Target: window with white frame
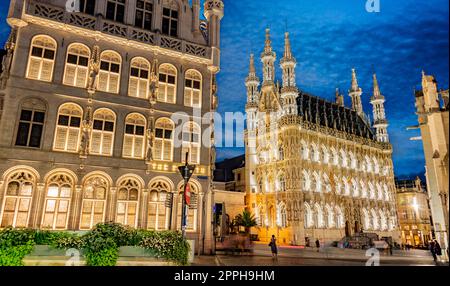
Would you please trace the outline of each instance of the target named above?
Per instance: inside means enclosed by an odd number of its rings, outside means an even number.
[[[56,174],[49,178],[47,183],[43,214],[41,227],[45,229],[56,230],[63,230],[67,228],[72,195],[73,181],[66,174]]]
[[[72,103],[67,103],[60,106],[58,113],[58,117],[53,147],[54,151],[73,152],[78,152],[80,140],[81,126],[83,111],[80,106]]]
[[[7,178],[5,186],[6,186],[3,202],[1,209],[1,219],[0,228],[5,228],[9,226],[16,228],[25,228],[28,226],[34,188],[36,181],[34,176],[28,172],[24,171],[18,171]]]
[[[123,157],[129,158],[142,159],[144,158],[145,139],[146,121],[145,117],[141,115],[136,113],[132,113],[126,117],[125,124],[125,130],[123,148]]]
[[[164,181],[159,180],[150,184],[150,193],[148,205],[148,219],[147,228],[153,230],[167,230],[169,223],[169,211],[172,209],[166,208],[165,204],[167,195],[171,192],[170,187],[168,183]]]
[[[106,199],[107,197],[108,185],[107,181],[103,178],[99,176],[93,176],[86,180],[83,186],[83,196],[81,208],[80,223],[80,230],[88,230],[93,228],[97,224],[105,221]]]
[[[154,156],[155,160],[168,161],[172,161],[173,157],[173,136],[174,124],[170,119],[166,118],[161,118],[156,121],[155,128],[155,141]],[[184,160],[185,157],[181,158]]]
[[[41,35],[33,38],[31,44],[30,52],[28,62],[27,74],[27,78],[36,80],[45,81],[49,82],[52,81],[57,45],[56,41],[52,38],[48,36]]]
[[[68,47],[63,83],[66,85],[84,88],[87,86],[88,77],[89,73],[89,64],[90,52],[89,48],[84,45],[80,44],[73,44]]]
[[[22,103],[18,126],[16,137],[15,146],[27,147],[36,148],[40,148],[41,144],[44,127],[45,119],[46,107],[44,103],[40,101],[32,100],[28,100]]]
[[[99,91],[107,92],[112,93],[119,93],[119,87],[121,67],[121,59],[120,55],[115,52],[111,51],[106,51],[101,54],[100,67],[98,82],[97,86]]]
[[[198,230],[197,229],[197,209],[192,208],[188,206],[187,209],[187,217],[186,215],[187,221],[186,230],[190,232]],[[178,197],[177,204],[178,202],[177,213],[177,230],[181,230],[181,223],[182,205],[183,191],[182,193],[183,186],[182,184],[179,188]],[[199,191],[196,185],[192,183],[189,183],[190,190],[191,196],[191,202],[193,197],[198,195]]]
[[[109,20],[123,23],[125,18],[125,8],[126,0],[107,0],[106,11],[106,19]]]
[[[201,136],[200,127],[196,123],[192,122],[188,122],[183,126],[182,139],[182,160],[185,160],[187,151],[189,154],[188,160],[190,164],[199,164],[200,160],[200,144]]]
[[[202,93],[202,77],[200,73],[198,71],[194,70],[188,70],[185,75],[185,85],[184,100],[184,104],[185,106],[194,107],[200,108],[201,107]]]
[[[117,199],[116,222],[125,225],[136,228],[138,219],[139,208],[139,204],[140,184],[132,178],[122,180],[119,184]]]
[[[128,95],[131,97],[136,97],[145,99],[148,98],[149,86],[149,77],[150,63],[146,59],[142,58],[134,58],[131,62],[130,76],[129,81]]]
[[[153,9],[153,0],[137,0],[136,2],[135,19],[135,26],[140,28],[143,29],[150,30],[152,29]]]
[[[170,103],[174,104],[176,101],[177,79],[177,69],[173,65],[167,64],[162,64],[159,68],[159,89],[158,96],[157,100],[161,102]]]
[[[113,146],[114,142],[115,122],[115,114],[111,110],[107,109],[100,109],[94,112],[94,117],[93,128],[91,136],[90,149],[90,153],[95,155],[112,156]]]

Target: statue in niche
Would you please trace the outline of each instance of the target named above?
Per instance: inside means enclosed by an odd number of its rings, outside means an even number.
[[[90,106],[89,105],[87,113],[86,111],[86,116],[82,123],[82,131],[80,145],[80,157],[85,158],[87,157],[89,153],[90,141],[90,133],[92,125],[92,107]]]
[[[153,154],[154,142],[155,134],[154,136],[153,118],[150,119],[150,125],[148,130],[147,128],[147,134],[146,139],[147,137],[147,145],[146,156],[145,156],[147,165],[153,161]]]
[[[2,63],[2,68],[1,70],[2,72],[0,76],[0,89],[4,89],[6,85],[6,82],[9,77],[12,61],[16,44],[17,28],[13,28],[5,45],[6,54],[3,58]]]
[[[100,50],[99,46],[95,45],[93,49],[92,55],[90,60],[89,61],[89,73],[88,84],[87,88],[89,93],[91,94],[95,92],[97,84],[97,80],[100,69]]]
[[[151,105],[152,105],[156,104],[158,96],[159,90],[159,76],[158,61],[156,58],[153,62],[150,73],[149,93],[149,100]]]

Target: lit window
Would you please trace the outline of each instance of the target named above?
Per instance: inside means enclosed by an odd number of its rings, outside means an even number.
[[[160,118],[162,119],[158,119],[155,125],[155,141],[154,156],[155,160],[168,161],[172,161],[173,155],[173,132],[174,126],[173,122],[169,119],[165,118]]]
[[[162,64],[159,68],[159,89],[158,96],[157,100],[161,102],[172,103],[176,103],[176,93],[177,83],[176,85],[177,77],[177,71],[175,67],[171,65],[167,64]]]
[[[189,152],[189,163],[194,164],[199,164],[200,160],[200,143],[201,137],[200,132],[200,128],[197,124],[193,122],[189,122],[183,126],[182,141],[182,160],[184,161],[186,157],[185,153]]]
[[[304,223],[306,228],[310,228],[314,226],[313,214],[311,209],[309,205],[305,203],[304,206]]]
[[[113,148],[115,125],[115,114],[111,111],[107,109],[98,109],[94,114],[94,119],[90,145],[90,153],[96,155],[111,156]]]
[[[80,229],[85,230],[92,229],[95,225],[99,223],[104,222],[105,218],[106,203],[106,199],[108,187],[106,180],[101,177],[92,177],[85,181],[83,188],[83,199],[81,208],[80,225]]]
[[[98,90],[103,92],[118,93],[119,91],[119,86],[121,66],[121,60],[120,55],[116,53],[111,51],[106,51],[101,54],[101,59],[99,75],[98,82]]]
[[[3,204],[1,210],[4,210],[1,214],[1,222],[0,227],[3,228],[10,226],[20,228],[26,228],[28,225],[30,214],[33,190],[34,189],[35,179],[32,175],[27,172],[18,172],[8,177],[6,184],[5,196],[3,200]]]
[[[109,0],[107,1],[106,12],[106,19],[113,21],[121,22],[123,23],[124,22],[125,12],[125,0]]]
[[[139,202],[140,185],[136,180],[132,179],[124,179],[119,185],[117,199],[116,222],[136,228],[137,226]]]
[[[42,220],[42,228],[47,229],[55,230],[62,229],[67,229],[70,207],[71,203],[73,183],[71,179],[66,175],[61,174],[57,174],[50,178],[47,184],[46,195]]]
[[[153,6],[153,1],[143,0],[137,0],[136,5],[135,22],[135,26],[143,29],[150,30],[152,29]]]
[[[201,89],[202,81],[202,77],[200,73],[194,70],[189,70],[186,72],[185,85],[184,106],[197,107],[201,107],[201,97],[202,87]]]
[[[123,157],[141,159],[144,157],[145,137],[146,123],[146,119],[142,115],[134,113],[127,116],[126,121],[124,138],[123,149]]]
[[[27,78],[32,79],[50,82],[52,80],[56,53],[57,45],[55,40],[47,36],[35,36],[32,41],[30,50],[28,66],[27,71]]]
[[[90,55],[90,50],[83,45],[79,44],[74,44],[69,46],[67,54],[63,84],[83,88],[85,88],[87,84],[88,74],[88,66]]]
[[[172,7],[164,7],[163,9],[162,26],[162,34],[167,35],[173,37],[177,37],[178,35],[178,24],[179,14],[177,10],[176,3],[172,2],[174,4],[170,6]]]
[[[134,97],[142,98],[144,99],[148,98],[149,84],[149,77],[150,63],[146,60],[142,58],[134,58],[131,62],[130,78],[129,83],[129,88],[128,92],[129,96]]]
[[[150,191],[148,211],[148,219],[147,228],[154,230],[167,230],[169,223],[169,213],[170,209],[165,207],[167,206],[165,204],[167,196],[170,191],[170,187],[168,183],[163,181],[158,181],[151,184]]]
[[[189,231],[196,231],[197,227],[197,209],[188,206],[187,217],[187,221],[186,230]],[[181,216],[182,210],[183,184],[182,184],[179,189],[177,215],[177,229],[181,231]],[[199,192],[197,187],[194,183],[189,183],[190,188],[191,202],[193,201],[193,198],[197,196]]]
[[[80,138],[82,115],[83,113],[82,108],[75,104],[69,103],[63,105],[59,108],[58,117],[54,141],[53,149],[57,151],[73,152],[77,152],[79,148],[79,142]]]
[[[45,119],[45,105],[41,102],[32,100],[28,100],[23,103],[20,115],[17,134],[15,144],[17,146],[37,148],[40,148],[41,142]]]

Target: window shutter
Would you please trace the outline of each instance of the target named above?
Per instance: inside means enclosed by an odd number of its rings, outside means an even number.
[[[75,67],[68,64],[66,64],[66,69],[65,73],[64,84],[69,85],[74,85],[74,84],[76,69]]]
[[[99,74],[98,83],[98,89],[101,91],[107,92],[108,74],[109,73],[105,72],[101,71]]]
[[[146,80],[140,80],[139,83],[139,90],[138,97],[141,98],[145,98],[147,97],[147,93],[148,81]]]
[[[133,97],[137,97],[138,96],[137,91],[138,80],[135,78],[130,78],[129,89],[129,96]]]
[[[163,102],[165,101],[165,97],[167,86],[167,84],[160,82],[159,91],[157,98],[157,100]]]
[[[189,88],[185,88],[185,95],[184,102],[185,106],[191,106],[191,92]]]
[[[112,143],[113,134],[109,133],[105,133],[104,135],[103,133],[102,151],[102,155],[111,155],[112,153]]]
[[[88,70],[89,69],[85,68],[78,67],[77,78],[76,86],[79,87],[83,88],[86,87],[87,82]]]
[[[65,150],[65,146],[67,135],[67,128],[63,127],[57,127],[57,129],[55,137],[54,149],[63,151]]]
[[[123,156],[126,157],[132,157],[132,153],[133,137],[128,135],[125,135],[124,141],[123,152]]]
[[[78,146],[80,129],[76,128],[72,128],[69,130],[67,146],[67,151],[75,152],[78,151]]]
[[[137,158],[143,158],[143,149],[144,141],[143,137],[137,137],[135,138],[134,147],[134,157]]]
[[[38,79],[39,75],[40,65],[41,64],[41,60],[33,58],[30,58],[29,68],[28,73],[28,78],[33,79]]]
[[[162,157],[162,140],[155,140],[154,152],[154,156],[156,160],[160,160],[164,159]]]
[[[53,68],[53,61],[43,61],[41,73],[41,77],[40,79],[44,81],[51,81],[51,79]]]
[[[192,163],[198,164],[196,163],[198,163],[198,159],[199,149],[198,147],[192,147],[191,150],[191,159]]]
[[[170,103],[175,103],[175,87],[173,86],[168,86],[167,89],[167,101]]]
[[[193,105],[196,106],[200,106],[200,92],[201,91],[195,90],[193,92]]]
[[[111,74],[110,76],[110,80],[108,90],[108,92],[114,93],[118,93],[119,81],[119,76],[116,74]]]
[[[92,132],[92,136],[90,144],[90,149],[91,153],[96,154],[100,154],[101,137],[102,137],[100,132],[94,131]]]
[[[171,160],[172,148],[172,143],[169,141],[165,141],[164,144],[164,149],[163,160]]]
[[[149,202],[148,217],[148,228],[151,229],[156,229],[156,220],[157,204],[152,202],[150,204]]]

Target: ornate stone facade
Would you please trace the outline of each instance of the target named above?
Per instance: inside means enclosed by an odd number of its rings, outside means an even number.
[[[256,75],[253,54],[251,58],[249,75],[246,80],[247,92],[247,128],[245,132],[246,154],[247,208],[256,216],[259,225],[257,231],[261,240],[266,241],[274,234],[282,244],[305,245],[307,241],[318,239],[327,242],[336,241],[360,231],[377,233],[380,237],[387,236],[399,242],[399,236],[395,200],[395,188],[392,158],[392,147],[387,141],[387,136],[376,136],[374,131],[362,109],[361,98],[362,91],[357,82],[355,69],[352,73],[352,85],[348,95],[352,98],[352,107],[348,108],[343,105],[343,98],[337,90],[336,103],[327,101],[301,91],[296,87],[295,76],[296,59],[292,56],[289,34],[285,34],[285,51],[280,65],[283,72],[283,82],[281,87],[275,81],[275,68],[276,55],[271,46],[270,31],[266,30],[266,45],[261,56],[264,75],[262,85],[259,90],[260,81]],[[386,125],[380,126],[386,130],[387,126],[383,111],[376,114]],[[380,95],[377,81],[374,96],[378,99]],[[383,99],[375,102],[383,107]]]

